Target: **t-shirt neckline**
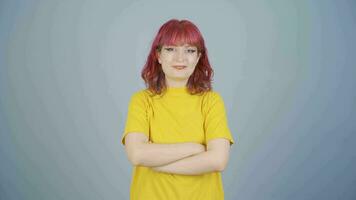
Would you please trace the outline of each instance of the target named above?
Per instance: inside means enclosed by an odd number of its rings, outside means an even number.
[[[167,94],[188,94],[188,91],[186,86],[183,86],[179,87],[169,87],[165,88],[167,89]]]

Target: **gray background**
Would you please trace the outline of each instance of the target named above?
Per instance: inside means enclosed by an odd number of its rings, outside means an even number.
[[[305,0],[295,1],[276,0],[266,1],[187,1],[78,1],[2,0],[0,7],[0,199],[128,199],[132,170],[120,141],[125,121],[128,102],[132,93],[145,87],[140,74],[154,36],[162,24],[172,18],[189,19],[199,27],[205,39],[210,60],[215,72],[213,86],[223,97],[226,105],[230,129],[236,142],[233,146],[228,168],[223,172],[223,177],[226,199],[263,200],[356,199],[356,113],[356,65],[355,53],[356,49],[356,1],[309,1]]]

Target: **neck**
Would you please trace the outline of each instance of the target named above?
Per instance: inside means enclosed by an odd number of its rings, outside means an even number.
[[[178,80],[166,79],[166,81],[167,87],[172,88],[181,88],[186,86],[188,80],[181,80],[183,79]]]

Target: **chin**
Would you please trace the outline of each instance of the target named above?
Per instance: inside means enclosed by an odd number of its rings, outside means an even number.
[[[189,76],[180,76],[172,75],[174,76],[169,76],[170,79],[176,79],[177,81],[177,79],[181,80],[185,80],[189,79]]]

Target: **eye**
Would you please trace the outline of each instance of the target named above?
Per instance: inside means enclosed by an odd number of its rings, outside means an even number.
[[[188,49],[188,52],[191,53],[195,53],[197,51],[194,49]]]
[[[165,48],[165,50],[171,52],[169,51],[173,51],[173,48],[169,47]]]

